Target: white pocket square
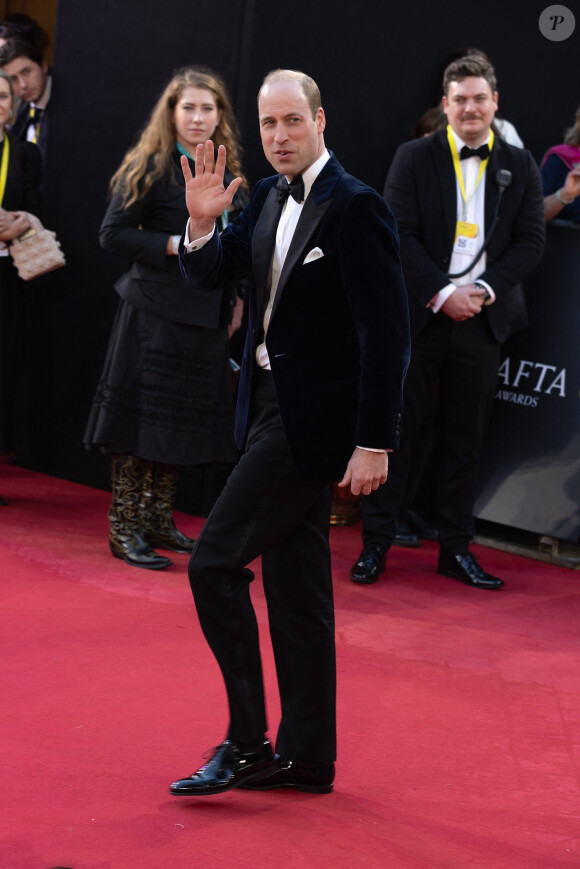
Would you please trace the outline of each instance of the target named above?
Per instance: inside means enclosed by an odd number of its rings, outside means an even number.
[[[318,259],[322,258],[324,255],[323,251],[318,247],[316,247],[310,251],[304,259],[303,264],[307,264]]]

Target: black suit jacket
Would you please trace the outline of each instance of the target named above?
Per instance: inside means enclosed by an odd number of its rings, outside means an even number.
[[[188,215],[185,203],[185,186],[179,162],[179,156],[177,150],[169,170],[152,185],[148,193],[127,207],[120,192],[113,197],[101,225],[99,237],[101,245],[107,251],[129,258],[132,262],[129,270],[116,282],[115,287],[120,296],[136,308],[170,321],[214,329],[225,323],[236,292],[236,286],[222,287],[222,292],[211,294],[201,291],[193,291],[183,279],[176,256],[167,255],[168,236],[181,234]],[[233,203],[240,209],[247,200],[246,195],[240,191]]]
[[[393,216],[377,192],[345,172],[333,155],[315,181],[303,209],[281,274],[266,341],[283,426],[297,470],[307,481],[324,481],[342,477],[354,447],[396,448],[398,441],[402,400],[402,384],[409,357],[408,306],[398,253],[398,236]],[[236,441],[243,448],[248,427],[252,381],[257,369],[255,351],[263,336],[262,320],[269,290],[269,275],[280,211],[275,188],[279,175],[258,182],[246,210],[221,234],[196,252],[180,255],[184,275],[194,287],[214,287],[232,276],[249,275],[249,324],[240,380],[236,418]],[[317,247],[324,255],[305,264],[305,258]]]
[[[425,305],[450,282],[447,276],[453,248],[457,211],[455,171],[445,129],[431,136],[406,143],[399,148],[388,173],[384,196],[396,216],[401,239],[401,258],[409,296],[412,330],[416,335],[434,315]],[[496,137],[486,172],[485,187],[485,232],[490,227],[497,205],[500,191],[496,178],[498,169],[508,169],[512,175],[512,182],[503,194],[499,209],[500,218],[487,250],[486,270],[481,276],[494,289],[496,301],[484,309],[496,341],[502,342],[513,332],[526,325],[525,300],[520,282],[540,260],[544,248],[545,226],[540,175],[532,156],[528,151],[511,146]]]
[[[14,123],[11,127],[11,132],[14,137],[21,141],[26,141],[29,124],[29,115],[30,103],[26,102],[21,102],[18,107],[17,114]],[[49,117],[49,110],[50,102],[44,111],[41,119],[37,144],[44,158],[46,151],[46,145],[48,133]]]
[[[10,148],[7,180],[2,205],[5,210],[12,211],[26,211],[38,215],[40,210],[40,190],[42,175],[42,169],[40,153],[36,145],[30,143],[18,141],[12,132],[7,133],[5,129],[4,134],[8,136]],[[2,143],[0,143],[0,156],[2,152]]]

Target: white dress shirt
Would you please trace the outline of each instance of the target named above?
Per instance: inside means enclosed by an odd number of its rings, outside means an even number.
[[[453,251],[449,268],[451,274],[461,272],[468,266],[483,243],[485,232],[485,190],[487,166],[476,189],[477,178],[482,164],[479,157],[475,156],[460,160],[460,164],[467,203],[464,203],[459,181],[456,177],[457,221],[464,221],[478,225],[478,234],[476,239],[475,252],[471,254]],[[428,305],[434,313],[438,312],[445,302],[458,286],[463,286],[474,282],[486,269],[486,252],[482,256],[472,269],[460,278],[455,278],[435,295]],[[479,280],[489,291],[492,297],[484,304],[492,304],[495,299],[495,294],[487,282]],[[465,144],[452,130],[458,154]]]

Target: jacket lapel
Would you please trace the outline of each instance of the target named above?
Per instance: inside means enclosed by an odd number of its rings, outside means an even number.
[[[455,235],[457,219],[457,196],[456,191],[457,185],[451,152],[448,144],[446,130],[442,130],[435,134],[433,138],[435,163],[440,185],[441,200],[443,204],[444,218],[449,234],[449,248],[453,246]]]
[[[257,309],[259,316],[266,305],[266,296],[269,285],[269,276],[273,255],[277,228],[282,206],[278,201],[277,192],[274,185],[270,190],[255,227],[252,242],[252,257],[256,295]]]
[[[274,316],[280,298],[283,292],[289,276],[304,256],[308,243],[331,203],[332,199],[328,199],[318,205],[310,194],[305,202],[284,263],[280,277],[272,310],[272,317]]]
[[[485,233],[487,233],[492,223],[499,196],[499,188],[496,179],[497,168],[501,168],[501,157],[502,145],[497,134],[495,140],[486,171],[485,188],[485,203],[484,207],[485,213]]]
[[[305,202],[290,245],[279,280],[271,316],[274,317],[280,299],[290,275],[296,266],[299,265],[306,253],[309,242],[322,220],[332,202],[332,193],[338,177],[345,172],[331,152],[331,156],[315,181]]]

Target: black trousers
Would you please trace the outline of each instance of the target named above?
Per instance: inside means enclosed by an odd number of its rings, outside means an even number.
[[[485,311],[462,324],[455,322],[442,313],[437,314],[423,331],[413,340],[411,361],[405,383],[400,452],[390,458],[387,484],[362,499],[363,539],[364,545],[377,544],[388,550],[394,539],[396,518],[405,496],[413,459],[421,445],[419,438],[423,422],[436,406],[439,424],[435,489],[435,519],[442,549],[455,554],[466,552],[474,533],[473,508],[477,490],[477,480],[482,446],[489,421],[494,393],[496,388],[500,349],[491,332]]]
[[[336,760],[336,680],[333,595],[329,543],[330,485],[310,485],[301,479],[294,468],[281,424],[271,374],[261,371],[253,399],[252,420],[246,450],[233,470],[198,539],[190,560],[189,577],[202,630],[219,664],[226,686],[230,715],[228,735],[235,743],[249,748],[262,740],[267,727],[258,630],[249,587],[254,576],[247,565],[261,554],[264,587],[281,703],[281,717],[275,751],[304,762],[321,763]]]

